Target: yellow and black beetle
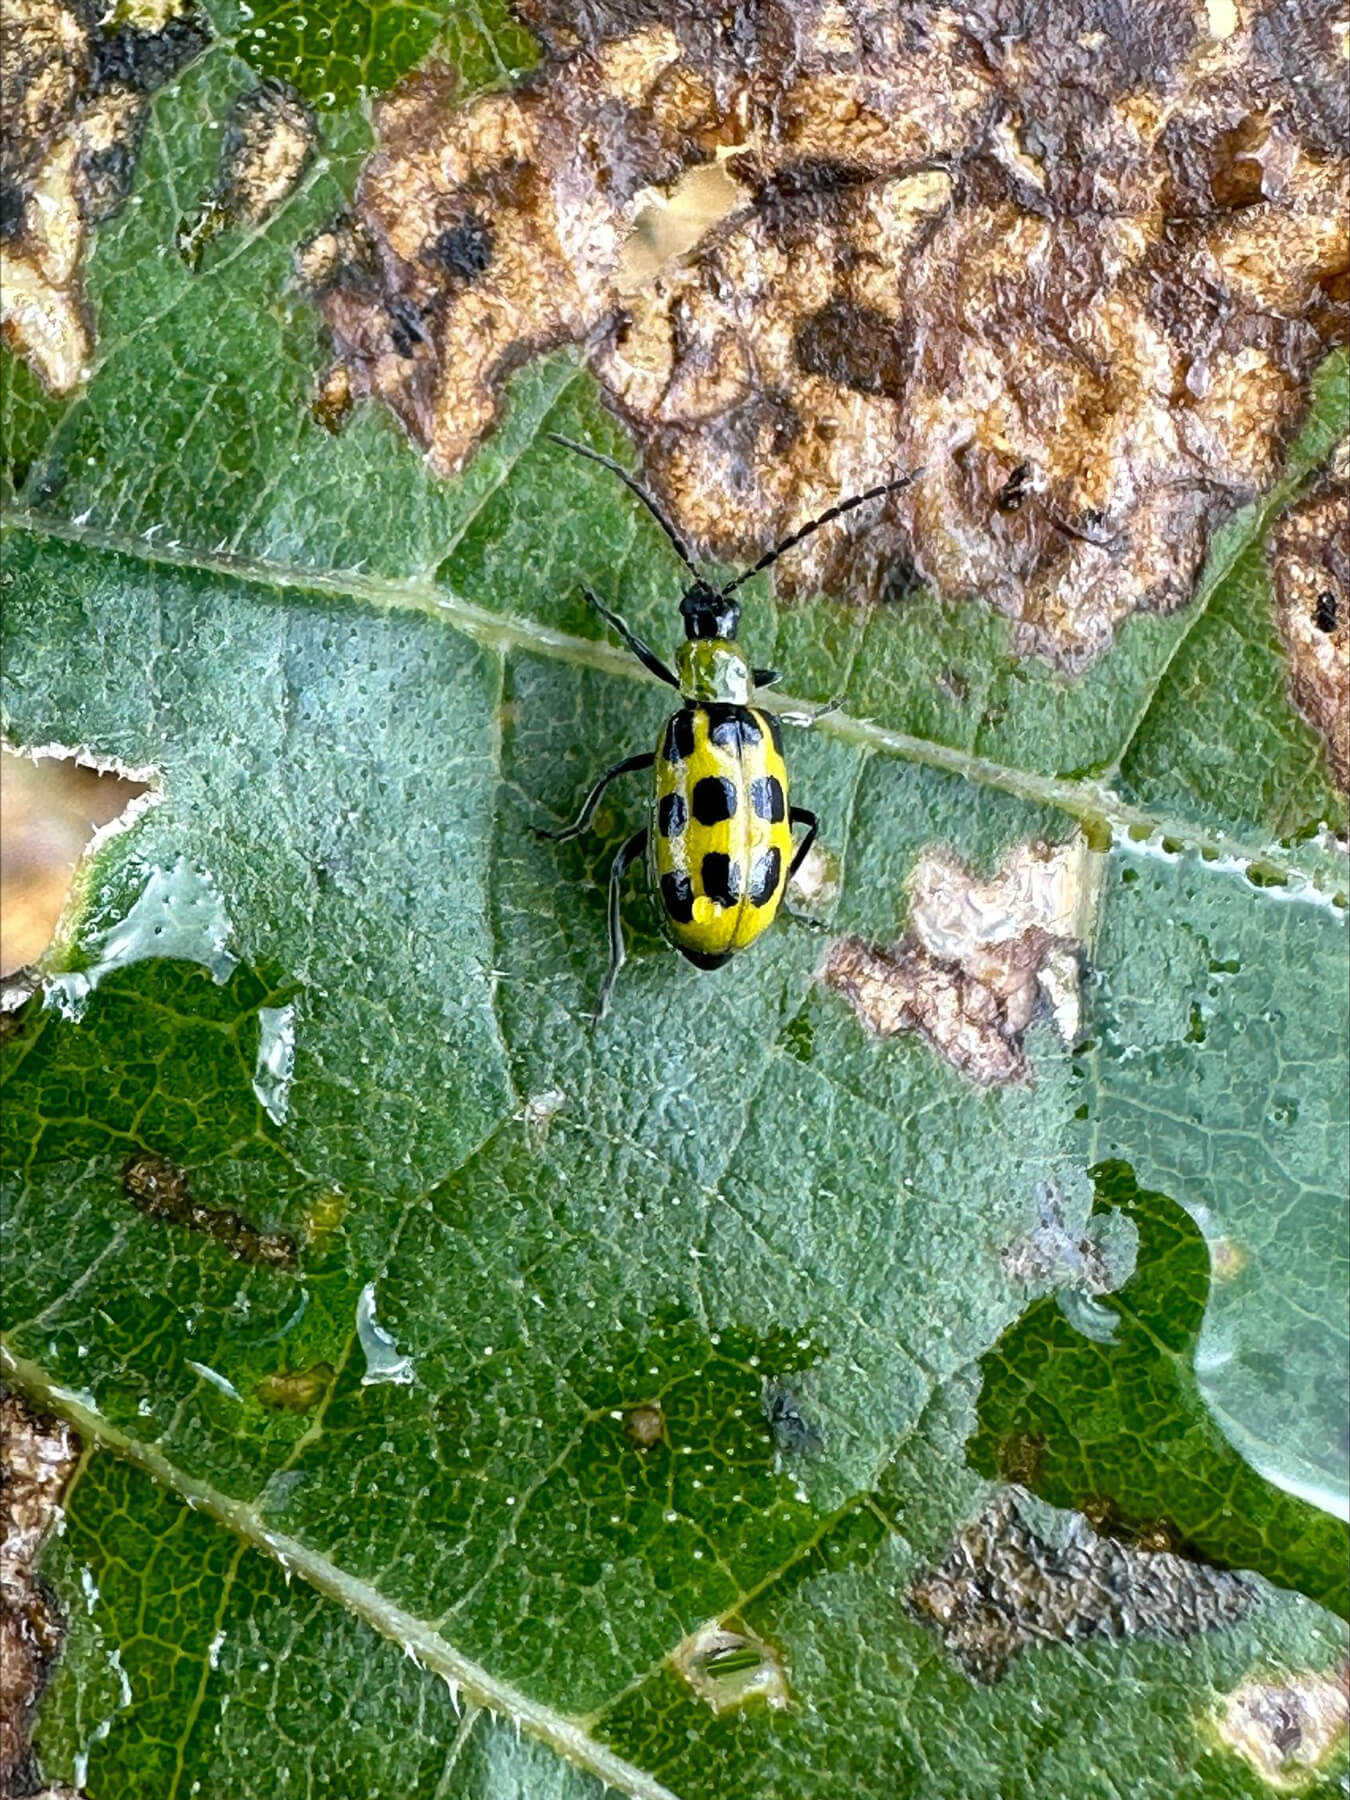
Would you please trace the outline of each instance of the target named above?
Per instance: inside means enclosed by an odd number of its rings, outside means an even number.
[[[613,765],[596,780],[572,826],[538,835],[559,842],[586,831],[608,785],[619,776],[655,767],[649,822],[622,845],[610,869],[608,914],[610,960],[593,1017],[602,1019],[625,957],[620,908],[621,883],[629,867],[645,854],[650,885],[667,938],[697,967],[714,970],[755,940],[773,920],[788,884],[817,835],[816,814],[790,804],[779,717],[750,703],[753,693],[779,681],[779,671],[751,666],[736,641],[741,612],[733,591],[819,528],[867,501],[900,490],[919,477],[920,469],[849,498],[800,527],[724,587],[714,589],[701,575],[679,534],[652,494],[612,458],[556,434],[549,434],[553,442],[599,463],[617,475],[654,516],[693,579],[679,603],[686,634],[673,671],[586,587],[584,596],[649,671],[681,693],[684,703],[665,723],[656,751],[640,752]],[[806,827],[794,847],[792,826]],[[818,713],[789,721],[808,724]]]

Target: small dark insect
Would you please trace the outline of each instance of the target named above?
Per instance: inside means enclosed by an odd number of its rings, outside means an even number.
[[[996,498],[995,505],[1000,512],[1013,513],[1019,510],[1024,502],[1031,473],[1031,464],[1022,461],[1011,472]]]
[[[652,513],[692,579],[679,604],[686,634],[673,671],[587,588],[584,596],[649,671],[682,694],[682,706],[666,721],[655,751],[637,752],[606,770],[592,786],[573,825],[538,835],[562,842],[586,831],[610,782],[623,774],[653,770],[649,823],[623,845],[611,865],[608,912],[610,959],[593,1018],[602,1019],[625,955],[620,912],[621,882],[632,863],[643,857],[666,937],[698,968],[715,969],[756,939],[775,917],[786,888],[817,834],[816,814],[790,804],[779,717],[751,703],[754,693],[778,683],[778,670],[752,667],[737,641],[741,610],[733,591],[816,530],[870,500],[904,489],[923,472],[919,469],[840,502],[793,532],[741,574],[714,590],[701,574],[683,540],[650,492],[612,458],[552,433],[551,440],[610,469]],[[816,714],[786,721],[810,725]],[[805,828],[799,841],[791,833],[797,824]]]
[[[1328,589],[1319,592],[1314,603],[1313,622],[1317,629],[1328,634],[1334,632],[1337,628],[1339,617],[1338,595],[1332,590]]]

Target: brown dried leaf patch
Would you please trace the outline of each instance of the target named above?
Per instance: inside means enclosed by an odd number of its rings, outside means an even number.
[[[0,331],[51,392],[66,393],[87,377],[94,348],[93,324],[84,301],[82,267],[90,227],[119,209],[131,187],[149,95],[205,49],[210,33],[194,12],[175,6],[173,16],[115,23],[74,0],[9,0],[0,15],[0,57],[5,131],[0,152]]]
[[[268,80],[240,95],[230,110],[222,140],[219,169],[213,191],[192,225],[179,228],[179,250],[191,267],[197,267],[206,245],[224,230],[239,224],[258,226],[271,216],[296,187],[314,150],[316,131],[313,114],[297,93],[281,81]]]
[[[0,1394],[0,1436],[3,1440],[5,1474],[0,1489],[0,1793],[33,1793],[42,1785],[29,1744],[34,1714],[64,1640],[64,1625],[54,1600],[35,1570],[42,1544],[59,1517],[61,1498],[81,1450],[73,1433],[57,1420],[33,1413],[15,1394]]]
[[[983,1085],[1002,1085],[1026,1078],[1024,1034],[1039,1010],[1049,1010],[1065,1043],[1076,1039],[1079,1023],[1079,956],[1090,934],[1103,861],[1079,836],[1062,846],[1025,845],[1011,851],[991,880],[981,881],[939,849],[920,856],[911,875],[909,929],[896,945],[880,948],[855,937],[841,938],[832,945],[823,972],[824,983],[847,999],[863,1022],[880,1037],[918,1030],[947,1061]]]
[[[193,1195],[187,1170],[151,1152],[141,1152],[128,1159],[122,1171],[122,1188],[130,1203],[149,1218],[201,1233],[217,1241],[234,1259],[254,1265],[295,1268],[298,1258],[296,1242],[285,1233],[263,1231],[231,1209],[208,1206]]]
[[[1139,1636],[1183,1639],[1236,1622],[1248,1612],[1259,1591],[1253,1579],[1168,1552],[1147,1550],[1098,1534],[1081,1514],[1068,1515],[1053,1540],[1038,1528],[1020,1489],[1003,1489],[977,1518],[957,1532],[938,1567],[915,1582],[907,1598],[915,1615],[938,1632],[945,1648],[974,1680],[989,1685],[1001,1679],[1016,1656],[1033,1647],[1069,1647],[1092,1640],[1122,1641]]]
[[[687,534],[709,553],[741,563],[839,498],[922,463],[928,472],[916,488],[805,546],[783,581],[870,596],[893,563],[910,565],[949,598],[987,598],[1019,623],[1018,644],[1079,668],[1107,648],[1127,615],[1187,599],[1212,525],[1268,484],[1305,407],[1310,370],[1347,325],[1344,35],[1327,0],[1180,9],[1156,0],[1123,11],[1097,0],[1032,13],[1013,0],[935,9],[901,0],[768,0],[751,11],[624,3],[576,9],[533,0],[522,8],[554,56],[531,85],[459,106],[450,79],[423,75],[383,101],[344,256],[329,264],[317,294],[354,393],[382,397],[447,475],[460,467],[493,424],[505,372],[548,346],[577,342],[643,446],[649,476]],[[657,255],[635,255],[657,196],[688,192],[691,173],[707,188],[699,235]]]

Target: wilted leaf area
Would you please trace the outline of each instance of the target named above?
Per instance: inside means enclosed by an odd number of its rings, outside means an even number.
[[[0,153],[0,279],[4,340],[26,356],[48,389],[63,394],[87,377],[95,331],[83,296],[83,265],[90,227],[116,212],[126,199],[136,167],[149,96],[204,50],[211,34],[191,6],[147,6],[127,20],[118,8],[99,20],[96,9],[50,0],[16,0],[5,8],[3,75],[4,146]]]
[[[384,100],[351,231],[309,270],[353,391],[383,397],[446,473],[459,468],[493,423],[505,372],[549,344],[584,342],[600,379],[642,443],[651,476],[682,526],[706,552],[740,562],[841,497],[923,464],[916,487],[803,548],[782,579],[860,596],[903,591],[918,575],[951,599],[984,596],[1019,621],[1019,646],[1081,667],[1106,648],[1130,611],[1176,607],[1189,595],[1211,525],[1273,480],[1281,449],[1305,409],[1310,369],[1346,328],[1344,36],[1322,0],[1271,10],[1011,6],[818,4],[718,13],[676,8],[523,9],[553,54],[534,84],[459,107],[454,81],[432,73]],[[696,170],[703,232],[652,266],[646,224]]]

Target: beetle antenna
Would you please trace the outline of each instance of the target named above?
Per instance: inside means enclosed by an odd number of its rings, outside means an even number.
[[[734,578],[718,592],[724,597],[755,575],[771,566],[787,551],[828,523],[877,497],[902,490],[918,479],[925,472],[921,466],[901,477],[874,487],[838,503],[787,536],[750,568]]]
[[[684,542],[652,493],[614,459],[590,447],[569,439],[559,434],[550,432],[546,434],[551,441],[598,463],[615,474],[646,507],[661,527],[679,557],[697,582],[703,579]]]

